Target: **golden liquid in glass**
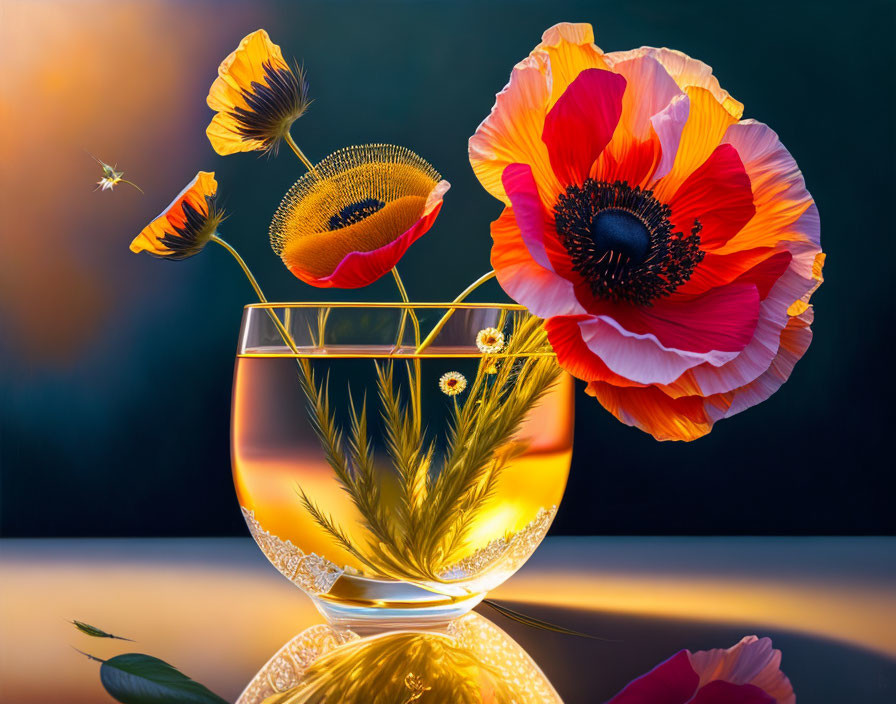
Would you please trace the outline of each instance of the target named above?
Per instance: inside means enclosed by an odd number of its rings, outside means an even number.
[[[301,501],[298,488],[337,523],[354,545],[365,546],[370,536],[355,505],[343,489],[327,461],[309,416],[306,398],[300,384],[297,360],[293,357],[253,353],[237,357],[234,382],[232,420],[232,465],[238,500],[245,511],[249,511],[264,531],[291,543],[305,553],[316,553],[352,574],[377,579],[381,578],[335,541],[309,513]],[[527,537],[533,544],[514,559],[521,564],[541,540],[564,492],[570,463],[572,443],[572,381],[565,373],[531,410],[514,438],[525,443],[525,452],[510,461],[499,474],[496,491],[476,515],[462,552],[472,560],[537,523],[542,534]],[[346,348],[308,356],[317,381],[329,378],[330,405],[337,422],[348,431],[349,388],[357,405],[366,393],[369,434],[374,442],[382,499],[390,509],[396,493],[395,474],[380,438],[384,437],[376,386],[375,361],[383,362],[386,350]],[[428,438],[437,440],[435,469],[437,473],[454,400],[440,392],[437,382],[446,371],[459,371],[472,381],[480,361],[477,356],[437,356],[437,352],[421,360],[422,415]],[[355,600],[377,597],[355,580],[341,578],[325,598]],[[406,360],[395,360],[395,380],[407,400]],[[508,574],[494,578],[502,582]],[[511,572],[520,567],[507,565]]]

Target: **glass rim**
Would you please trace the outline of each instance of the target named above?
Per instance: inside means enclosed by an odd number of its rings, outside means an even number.
[[[288,308],[309,309],[314,308],[397,309],[483,309],[514,311],[529,311],[526,307],[519,304],[496,303],[452,302],[414,302],[406,303],[401,301],[393,302],[310,302],[280,302],[252,303],[244,305],[244,310],[257,309],[271,309]]]

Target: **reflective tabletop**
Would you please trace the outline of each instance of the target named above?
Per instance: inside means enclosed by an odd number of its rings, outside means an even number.
[[[502,648],[501,668],[525,667],[531,682],[570,704],[605,702],[628,683],[678,651],[726,648],[748,635],[771,637],[800,702],[896,702],[896,540],[887,538],[582,538],[549,538],[521,571],[491,595],[499,604],[536,618],[594,636],[588,639],[526,626],[482,604],[473,618],[453,628]],[[231,702],[251,683],[272,681],[263,666],[286,645],[301,643],[307,656],[309,638],[332,645],[322,618],[308,599],[267,563],[256,546],[247,539],[0,540],[0,700],[21,703],[57,701],[70,703],[111,701],[100,685],[96,663],[84,659],[73,647],[105,659],[122,652],[146,653],[164,659]],[[133,639],[136,643],[91,639],[73,629],[70,619],[77,619]],[[425,673],[408,673],[409,692]],[[417,701],[426,704],[424,686]]]

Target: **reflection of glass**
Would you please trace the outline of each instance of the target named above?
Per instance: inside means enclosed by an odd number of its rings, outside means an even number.
[[[476,613],[468,613],[440,630],[387,632],[363,638],[349,630],[341,630],[328,625],[318,625],[305,630],[281,648],[255,676],[236,704],[315,704],[327,702],[354,702],[361,704],[447,703],[456,704],[542,704],[561,703],[559,696],[536,664],[520,646],[494,624]]]
[[[514,335],[523,340],[523,314],[518,307],[462,304],[454,306],[330,305],[325,308],[298,304],[281,307],[248,306],[244,315],[234,381],[232,428],[232,457],[237,495],[250,530],[267,557],[281,572],[314,598],[319,609],[332,620],[370,619],[427,622],[462,614],[520,567],[544,537],[562,497],[569,467],[572,439],[572,382],[565,374],[557,377],[523,415],[523,422],[489,456],[478,474],[472,473],[458,485],[455,499],[438,502],[439,478],[463,475],[469,465],[459,461],[450,474],[444,468],[450,449],[446,440],[458,411],[477,388],[491,388],[506,368],[507,393],[520,394],[541,370],[557,369],[549,346],[514,347]],[[359,454],[352,457],[352,401],[359,417],[365,399],[367,434],[372,455],[368,485],[360,481],[354,490],[369,499],[372,520],[338,476],[312,421],[321,421],[309,403],[309,387],[327,401],[326,413],[356,477]],[[397,468],[377,381],[377,369],[393,371],[392,385],[400,395],[400,421],[413,420],[410,398],[419,383],[420,433],[410,428],[402,442],[420,436],[419,451],[432,457],[409,488]],[[502,328],[508,342],[502,351],[486,357],[475,345],[478,331],[491,327]],[[468,388],[453,398],[439,390],[439,380],[450,370],[464,375]],[[427,348],[416,353],[416,340],[430,331],[449,309],[452,314]],[[482,433],[482,423],[495,423],[495,414],[479,415],[471,432]],[[402,536],[393,543],[376,531],[376,515],[385,527],[380,532]],[[430,530],[440,507],[446,516],[439,530]]]

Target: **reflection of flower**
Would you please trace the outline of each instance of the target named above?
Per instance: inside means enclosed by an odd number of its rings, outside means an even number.
[[[455,371],[451,371],[442,375],[439,381],[440,390],[447,395],[451,396],[455,396],[464,391],[467,385],[467,381],[462,373]]]
[[[505,340],[502,332],[495,328],[491,327],[482,330],[477,334],[476,341],[477,348],[484,354],[495,354],[501,351],[504,347]]]
[[[201,251],[215,233],[217,227],[223,217],[223,212],[217,209],[215,202],[217,187],[213,172],[200,172],[163,212],[141,231],[131,243],[130,248],[133,252],[145,251],[156,256],[175,260],[184,259],[194,255]]]
[[[742,704],[795,704],[796,698],[789,680],[780,670],[781,652],[773,649],[771,639],[748,636],[731,648],[694,652],[683,650],[624,688],[607,704],[642,704],[646,702],[663,702],[667,704],[731,704],[735,702]]]
[[[320,287],[355,288],[366,286],[390,271],[412,243],[430,229],[439,212],[444,194],[450,187],[427,162],[405,148],[389,145],[365,145],[342,149],[327,157],[304,176],[288,191],[274,217],[270,230],[272,247],[293,274],[306,283]]]
[[[307,95],[308,87],[302,70],[297,67],[292,70],[283,58],[280,47],[273,43],[265,30],[257,30],[244,38],[236,49],[220,65],[217,78],[210,88],[207,103],[216,113],[207,129],[207,135],[216,152],[223,155],[256,150],[275,150],[281,138],[285,137],[293,122],[306,111],[309,101]]]
[[[708,66],[672,50],[649,48],[606,54],[594,45],[590,25],[561,24],[547,30],[540,45],[514,69],[493,110],[470,140],[470,160],[483,186],[507,206],[492,227],[492,261],[500,284],[515,299],[545,319],[550,340],[564,368],[590,383],[587,390],[622,421],[648,431],[659,439],[694,439],[709,432],[714,422],[763,401],[782,385],[810,342],[812,312],[807,299],[822,278],[818,213],[795,162],[766,125],[741,119],[742,106],[721,89]]]

